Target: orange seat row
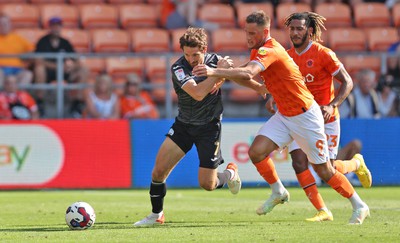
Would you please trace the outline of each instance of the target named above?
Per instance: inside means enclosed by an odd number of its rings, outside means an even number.
[[[90,30],[76,29],[63,29],[62,34],[65,38],[69,39],[78,52],[146,52],[150,53],[169,52],[180,52],[179,39],[186,29],[180,29],[169,31],[159,28],[144,28],[134,29],[127,31],[119,29],[103,29]],[[400,40],[397,28],[393,27],[373,27],[362,30],[357,28],[349,28],[333,28],[328,31],[324,31],[322,38],[325,46],[329,47],[336,52],[373,51],[387,51],[390,45],[394,44]],[[228,53],[247,52],[248,50],[245,40],[245,35],[244,31],[236,28],[224,28],[213,31],[210,35],[209,50],[222,53]],[[43,29],[32,29],[22,28],[15,31],[35,44],[38,39],[47,32]],[[275,29],[271,29],[271,36],[278,40],[285,48],[290,48],[290,43],[289,36],[287,30]]]
[[[66,27],[77,27],[88,28],[111,27],[133,28],[142,27],[155,27],[159,26],[159,8],[148,2],[141,2],[126,4],[122,4],[126,1],[120,0],[120,4],[108,4],[103,1],[77,0],[70,0],[71,4],[61,3],[56,0],[41,1],[49,3],[40,5],[14,2],[1,4],[0,8],[10,16],[13,22],[16,27],[37,27],[41,26],[46,27],[48,18],[56,15],[64,19]],[[360,28],[378,26],[400,26],[400,3],[396,4],[391,11],[382,3],[361,3],[357,4],[352,8],[348,5],[341,3],[323,3],[316,6],[314,11],[328,18],[326,24],[327,28],[334,27],[350,27],[352,26]],[[198,19],[218,23],[222,27],[243,27],[247,15],[254,10],[263,9],[271,18],[273,27],[280,28],[284,28],[284,19],[291,13],[295,12],[312,11],[311,6],[303,3],[281,3],[274,8],[270,2],[260,3],[238,3],[233,6],[227,4],[208,2],[203,5],[198,11]]]

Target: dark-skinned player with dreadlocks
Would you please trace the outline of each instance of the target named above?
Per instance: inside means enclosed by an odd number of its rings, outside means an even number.
[[[333,51],[320,44],[322,30],[325,30],[324,22],[326,19],[322,16],[312,12],[303,12],[301,13],[293,13],[287,17],[284,24],[289,30],[292,47],[288,52],[298,66],[305,80],[306,85],[313,95],[316,102],[320,105],[325,123],[324,127],[329,148],[329,157],[336,170],[343,174],[351,172],[355,172],[364,188],[370,188],[372,181],[371,174],[366,166],[362,154],[357,154],[350,160],[336,160],[340,138],[340,123],[338,107],[346,98],[350,93],[353,86],[353,82],[343,65],[338,59]],[[294,140],[288,147],[292,160],[293,167],[300,185],[317,211],[314,217],[306,219],[308,221],[318,222],[325,221],[333,221],[332,213],[329,211],[317,189],[316,182],[309,168],[309,163],[306,154],[302,151],[297,143]],[[267,101],[266,107],[271,113],[275,113],[273,97]],[[335,97],[333,80],[335,79],[340,83],[340,87]],[[364,216],[360,215],[360,223],[362,223]]]

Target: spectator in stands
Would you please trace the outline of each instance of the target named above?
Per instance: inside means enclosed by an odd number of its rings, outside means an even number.
[[[24,91],[18,89],[18,77],[14,75],[7,75],[4,80],[4,90],[0,92],[0,119],[5,119],[7,120],[12,119],[23,120],[38,119],[39,117],[38,108],[34,99],[28,92]]]
[[[399,104],[399,98],[396,92],[392,90],[393,76],[389,75],[385,75],[380,81],[377,88],[378,92],[378,100],[380,105],[379,107],[379,111],[382,117],[394,117],[400,115],[398,114]]]
[[[379,101],[377,93],[375,89],[377,83],[377,79],[376,74],[373,70],[369,69],[361,69],[357,75],[358,82],[356,86],[353,91],[354,98],[354,102],[350,108],[354,116],[358,118],[380,118],[380,112],[379,114],[380,106]]]
[[[120,100],[121,108],[121,117],[127,119],[142,119],[146,118],[155,119],[159,118],[159,113],[156,106],[153,101],[150,95],[147,91],[143,90],[141,86],[141,81],[138,75],[132,73],[127,75],[127,81],[125,84],[125,88],[124,93]]]
[[[210,31],[220,28],[218,24],[199,20],[197,17],[198,10],[204,2],[204,0],[163,0],[161,8],[161,25],[168,29],[172,29],[185,28],[190,26],[195,27],[200,27]]]
[[[117,95],[113,91],[113,80],[109,75],[105,74],[100,74],[96,79],[94,86],[94,90],[88,92],[85,98],[85,103],[86,107],[83,113],[85,118],[108,119],[120,119],[120,106],[119,101]]]
[[[30,42],[19,35],[11,31],[12,29],[11,22],[9,17],[3,13],[0,13],[0,55],[14,55],[28,53],[33,51],[34,47]],[[6,58],[0,58],[0,81],[4,80],[5,76],[12,75],[16,75],[18,76],[17,80],[21,83],[26,84],[32,82],[33,73],[26,69],[27,64],[20,59],[15,57],[8,57]],[[0,88],[3,86],[1,81],[0,83]],[[24,60],[28,63],[30,61]]]
[[[65,38],[61,37],[62,19],[58,17],[49,18],[49,33],[42,37],[37,43],[35,52],[40,53],[58,53],[56,52],[75,53],[74,49],[71,43]],[[56,59],[52,58],[48,58],[44,59],[37,59],[34,67],[35,79],[35,83],[49,83],[57,80],[57,68]],[[66,58],[64,62],[64,80],[70,83],[86,83],[88,76],[88,70],[82,66],[77,59],[70,58]],[[72,101],[71,112],[74,112],[74,108],[82,102],[82,92],[77,92],[69,94],[74,97],[69,97]],[[41,109],[45,93],[42,91],[37,93],[37,96],[39,107],[43,113],[45,111]]]
[[[399,41],[395,43],[394,43],[389,47],[388,52],[388,53],[392,55],[388,57],[387,62],[387,75],[389,75],[393,76],[394,81],[400,82],[400,41]]]

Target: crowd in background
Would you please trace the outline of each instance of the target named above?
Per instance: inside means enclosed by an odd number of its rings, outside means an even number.
[[[122,92],[116,93],[113,77],[105,73],[100,73],[88,87],[80,90],[71,90],[66,93],[68,117],[76,118],[107,119],[156,119],[161,117],[159,109],[160,104],[155,103],[151,93],[143,89],[143,78],[132,73],[127,75],[124,79]],[[25,84],[48,84],[53,82],[57,79],[56,60],[47,58],[29,59],[21,59],[13,57],[0,58],[0,119],[29,119],[52,118],[51,112],[46,110],[49,100],[49,92],[41,89],[29,90],[19,89]],[[370,69],[363,69],[353,76],[355,86],[350,96],[340,107],[342,118],[372,118],[397,117],[400,113],[399,99],[400,89],[400,42],[392,45],[389,49],[389,53],[399,53],[399,55],[388,58],[386,73],[381,75]],[[13,32],[11,20],[6,13],[0,13],[0,54],[22,54],[32,52],[40,53],[53,52],[60,52],[75,53],[74,45],[60,35],[64,20],[58,17],[50,18],[48,32],[34,45],[24,38]],[[220,28],[217,23],[202,21],[195,17],[198,9],[205,1],[191,0],[164,0],[161,6],[160,24],[168,29],[184,28],[188,26],[202,27],[210,31]],[[66,83],[89,84],[89,70],[78,60],[70,58],[65,60],[63,78]],[[285,0],[280,2],[303,2],[309,4],[318,4],[322,2],[343,2],[351,5],[360,2],[372,2],[364,0],[350,0],[346,1],[334,0],[327,1],[321,0]],[[233,5],[239,2],[271,2],[277,6],[278,1],[249,0],[220,0]],[[373,1],[374,2],[385,2],[389,9],[397,2],[393,0]]]

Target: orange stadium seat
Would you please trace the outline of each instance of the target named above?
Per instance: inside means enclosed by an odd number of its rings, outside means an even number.
[[[135,73],[141,77],[145,76],[144,75],[144,60],[141,58],[137,58],[117,57],[113,57],[109,58],[106,58],[106,69],[108,73],[109,74],[115,78],[125,77],[128,73]]]
[[[99,74],[106,71],[106,67],[105,60],[104,58],[97,58],[99,57],[93,58],[85,57],[81,57],[79,60],[84,67],[88,68],[91,78],[93,78],[97,76]]]
[[[261,96],[259,95],[253,90],[239,85],[234,82],[231,82],[232,86],[232,88],[229,93],[229,100],[234,102],[243,103],[250,103],[257,102],[261,100]]]
[[[289,34],[287,30],[285,29],[271,29],[271,37],[278,41],[285,49],[287,49],[291,47]]]
[[[138,4],[143,3],[146,1],[144,0],[106,0],[107,3],[112,4],[133,4],[133,3],[135,4],[140,3]]]
[[[315,8],[315,12],[323,16],[327,19],[325,25],[327,28],[334,27],[350,27],[353,25],[352,21],[351,8],[349,5],[342,3],[320,3],[322,4],[318,4]]]
[[[154,86],[153,87],[151,93],[154,101],[159,104],[164,104],[165,102],[167,93],[166,88],[167,82],[171,82],[171,90],[170,94],[173,102],[177,102],[177,96],[172,86],[172,81],[166,80],[165,77],[159,77],[150,80],[150,84]]]
[[[236,20],[234,10],[234,8],[228,4],[212,3],[205,3],[198,11],[198,16],[199,20],[201,20],[209,22],[216,23],[220,25],[220,27],[235,27],[236,25]]]
[[[244,27],[246,17],[251,13],[254,11],[258,10],[262,10],[271,18],[271,22],[272,22],[274,15],[274,9],[272,4],[268,2],[258,3],[244,3],[240,2],[236,4],[235,3],[235,8],[237,15],[238,26],[242,28]],[[270,24],[273,25],[273,23]]]
[[[158,23],[158,14],[156,10],[151,4],[124,4],[118,6],[119,12],[119,16],[120,22],[122,27],[126,29],[131,28],[142,28],[157,27]]]
[[[128,52],[130,48],[129,46],[130,42],[129,36],[127,32],[123,30],[117,29],[97,29],[91,31],[92,49],[94,52]]]
[[[166,63],[167,59],[164,55],[159,57],[148,57],[144,59],[145,64],[146,76],[149,80],[156,78],[166,78],[167,67]],[[172,64],[171,62],[170,65]]]
[[[105,3],[105,0],[67,0],[70,2],[68,3],[75,4],[93,4],[91,3],[100,4]]]
[[[180,47],[179,39],[182,37],[186,30],[186,28],[179,28],[181,29],[176,29],[170,30],[171,40],[172,51],[175,52],[180,52],[183,50]]]
[[[32,44],[36,45],[36,44],[40,38],[47,34],[47,31],[42,29],[36,28],[23,28],[19,29],[16,29],[13,31],[26,39],[32,43]]]
[[[310,5],[303,3],[280,3],[276,8],[276,26],[279,28],[284,28],[284,20],[291,14],[296,12],[300,12],[311,11],[311,9]]]
[[[345,52],[350,51],[366,51],[366,45],[367,39],[363,30],[355,28],[336,28],[334,29],[330,29],[328,39],[329,43],[329,47],[334,51],[340,52],[341,51]]]
[[[371,28],[366,31],[367,35],[368,45],[370,51],[387,51],[390,46],[394,43],[398,42],[399,40],[399,36],[397,28],[393,27],[374,27],[376,28]]]
[[[381,61],[380,57],[376,56],[356,55],[347,55],[341,58],[340,59],[344,66],[350,75],[354,78],[358,71],[362,69],[368,68],[374,70],[379,75],[381,72]]]
[[[398,28],[400,27],[400,3],[398,3],[394,5],[392,9],[392,15],[394,26]]]
[[[118,25],[118,14],[116,6],[105,4],[82,4],[77,8],[79,8],[81,23],[83,28],[116,28]]]
[[[39,27],[39,11],[37,6],[32,4],[16,3],[8,3],[10,4],[5,4],[1,7],[1,11],[5,13],[10,17],[12,24],[15,28],[34,28]]]
[[[144,0],[149,4],[155,5],[162,4],[163,0]]]
[[[53,17],[60,17],[63,21],[63,26],[67,28],[75,28],[79,27],[79,17],[78,10],[75,5],[63,4],[44,4],[39,7],[40,8],[41,22],[43,27],[46,28],[48,27],[48,20]]]
[[[62,32],[62,36],[70,41],[74,48],[76,52],[86,53],[91,51],[90,46],[90,35],[88,31],[81,29],[63,29]]]
[[[164,29],[151,28],[141,29],[136,29],[131,31],[132,45],[132,50],[136,52],[170,52],[170,37],[168,31]]]
[[[212,50],[216,52],[244,52],[248,51],[248,48],[245,39],[246,41],[246,36],[244,31],[240,29],[232,28],[222,28],[224,29],[220,29],[214,30],[211,34],[211,36]]]
[[[67,2],[67,0],[29,0],[30,3],[35,4],[50,4],[52,3],[63,4]],[[14,0],[13,2],[15,2]]]
[[[27,0],[13,0],[13,3],[27,3]],[[0,0],[0,4],[10,3],[10,0]]]
[[[391,16],[389,10],[384,3],[373,3],[358,3],[353,6],[355,26],[358,27],[379,27],[390,26]]]

